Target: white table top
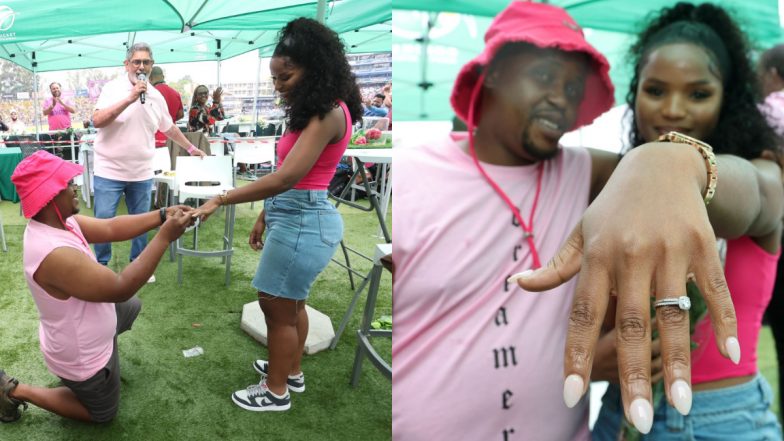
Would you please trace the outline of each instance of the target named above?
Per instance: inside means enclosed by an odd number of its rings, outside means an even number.
[[[346,149],[344,156],[349,157],[354,157],[364,162],[385,163],[392,163],[392,148],[387,149]]]

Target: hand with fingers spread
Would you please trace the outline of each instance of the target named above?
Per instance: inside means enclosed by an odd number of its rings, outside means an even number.
[[[651,400],[651,333],[650,296],[653,291],[657,300],[677,298],[684,295],[687,280],[692,274],[704,296],[713,320],[716,340],[723,355],[737,362],[739,355],[735,314],[718,255],[715,251],[715,238],[701,195],[706,185],[705,168],[696,152],[677,144],[648,144],[633,150],[620,163],[602,192],[590,206],[560,252],[545,267],[518,278],[519,286],[530,291],[541,291],[557,286],[580,272],[569,323],[564,362],[564,401],[572,407],[587,390],[598,334],[611,289],[617,293],[618,303],[615,321],[620,383],[627,418],[644,434],[650,430],[653,419]],[[657,317],[661,340],[665,387],[670,403],[673,396],[680,402],[675,406],[685,414],[690,408],[690,351],[688,313],[675,306],[660,307]],[[669,170],[669,178],[661,179],[661,170]]]

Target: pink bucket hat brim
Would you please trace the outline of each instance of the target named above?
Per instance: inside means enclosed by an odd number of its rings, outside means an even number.
[[[70,180],[83,172],[83,167],[60,158],[47,152],[40,150],[20,161],[10,178],[14,184],[20,197],[24,217],[29,219],[33,217],[59,194],[62,190],[66,188]]]
[[[564,9],[547,4],[518,1],[513,1],[509,6],[496,16],[485,34],[485,48],[482,53],[462,67],[455,82],[451,97],[451,103],[458,117],[467,122],[472,92],[484,68],[488,66],[500,48],[509,43],[522,42],[531,44],[540,48],[550,48],[587,54],[591,60],[591,69],[586,80],[584,98],[579,107],[576,123],[572,130],[591,123],[597,117],[611,108],[614,102],[614,88],[609,76],[609,64],[606,58],[587,42],[581,29]],[[474,108],[475,119],[473,126],[479,121],[479,108]],[[476,106],[482,100],[477,100]]]

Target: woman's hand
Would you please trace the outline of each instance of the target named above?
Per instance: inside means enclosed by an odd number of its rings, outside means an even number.
[[[199,207],[193,212],[192,216],[196,217],[200,217],[201,222],[205,222],[211,214],[215,212],[220,205],[220,200],[218,197],[214,197],[203,204]]]
[[[262,210],[255,223],[250,233],[249,240],[249,244],[251,248],[255,251],[259,251],[264,248],[263,236],[266,226],[264,218],[265,214],[265,210]]]
[[[607,381],[616,384],[620,383],[616,345],[617,334],[614,328],[601,336],[598,341],[596,347],[596,354],[594,358],[591,376],[591,381]],[[659,381],[663,378],[663,362],[661,354],[661,341],[659,337],[652,341],[651,348],[651,382],[655,383]]]
[[[219,87],[214,90],[212,97],[213,97],[213,103],[216,104],[220,104],[222,99],[222,95],[223,91],[222,92],[222,87]]]
[[[633,149],[620,163],[603,190],[589,207],[563,247],[546,267],[527,274],[514,276],[522,288],[531,291],[542,291],[558,286],[580,272],[569,320],[564,363],[564,400],[569,407],[574,406],[587,389],[600,329],[611,293],[617,294],[618,304],[615,319],[619,377],[626,416],[641,433],[650,431],[653,418],[651,382],[651,295],[658,300],[676,298],[686,295],[686,280],[694,279],[707,303],[720,353],[737,363],[740,358],[735,313],[715,246],[716,240],[701,194],[707,184],[706,169],[697,151],[682,144],[654,143]],[[669,401],[685,416],[691,408],[689,315],[677,306],[662,306],[655,312],[660,333],[665,389]]]

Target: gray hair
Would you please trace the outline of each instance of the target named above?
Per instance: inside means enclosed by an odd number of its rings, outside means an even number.
[[[151,48],[147,43],[143,42],[137,42],[128,48],[126,55],[126,61],[130,61],[131,58],[135,52],[142,51],[147,51],[152,59],[153,55]]]

